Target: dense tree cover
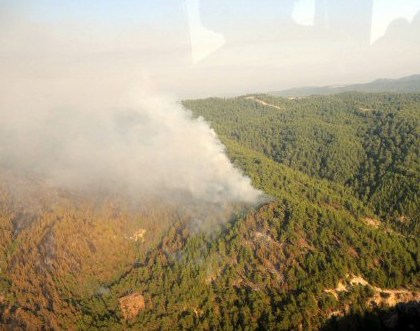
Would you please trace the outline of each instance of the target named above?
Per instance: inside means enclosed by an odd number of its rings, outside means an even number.
[[[103,310],[90,326],[99,325],[108,316],[107,322],[113,329],[128,328],[153,330],[178,328],[183,329],[213,329],[234,330],[271,329],[286,330],[294,328],[318,329],[333,311],[345,311],[348,306],[352,307],[350,313],[369,310],[368,299],[373,295],[370,286],[357,286],[341,294],[339,300],[323,290],[334,287],[349,274],[363,276],[373,285],[386,288],[403,287],[418,291],[420,262],[418,238],[407,239],[383,226],[376,228],[365,224],[362,219],[371,212],[358,200],[349,194],[349,189],[325,180],[315,179],[286,167],[233,142],[228,145],[231,158],[251,176],[258,187],[264,188],[276,199],[226,225],[217,231],[190,236],[187,225],[179,223],[172,227],[158,249],[150,252],[143,265],[133,270],[109,289],[112,294],[101,298]],[[137,319],[122,325],[115,316],[109,316],[109,310],[118,310],[115,299],[134,289],[147,297],[147,309],[139,314]]]
[[[411,230],[419,231],[420,198],[418,191],[420,179],[420,94],[397,94],[381,93],[376,94],[346,93],[332,96],[315,96],[304,98],[287,99],[265,95],[260,95],[227,99],[214,99],[185,101],[185,105],[195,112],[209,120],[222,139],[233,139],[245,146],[263,153],[278,162],[311,175],[330,180],[351,187],[360,199],[365,201],[384,219],[404,220],[411,225]]]
[[[0,174],[0,325],[9,328],[23,329],[138,330],[249,330],[332,329],[342,327],[352,319],[330,318],[336,315],[367,316],[375,321],[379,313],[371,303],[379,288],[404,289],[411,294],[420,292],[420,241],[418,233],[418,115],[419,95],[351,94],[291,100],[266,96],[188,101],[186,105],[210,120],[222,140],[233,163],[252,179],[253,184],[268,195],[264,204],[243,209],[232,207],[230,217],[218,215],[224,222],[205,231],[198,226],[193,214],[182,212],[183,207],[154,201],[135,209],[115,197],[91,197],[53,190],[29,178],[16,178]],[[132,293],[140,293],[144,298],[146,308],[131,320],[124,320],[118,299]],[[364,278],[370,285],[350,285],[353,275]],[[134,241],[131,236],[139,229],[146,229],[144,240]],[[346,291],[331,292],[339,283],[346,285]],[[15,191],[36,193],[15,195]]]
[[[97,199],[84,196],[75,196],[62,192],[56,191],[41,183],[34,183],[32,178],[3,177],[1,172],[0,199],[1,230],[0,235],[0,324],[19,329],[73,329],[91,309],[84,301],[96,293],[106,293],[107,289],[102,284],[110,284],[132,268],[138,260],[145,256],[146,251],[160,242],[162,234],[172,222],[176,221],[176,213],[170,206],[160,205],[148,205],[144,211],[131,212],[127,204],[110,197]],[[134,241],[131,236],[140,228],[147,229],[146,241]],[[16,184],[19,180],[27,192],[21,193]],[[26,194],[33,190],[37,195]],[[9,187],[15,183],[14,189]]]

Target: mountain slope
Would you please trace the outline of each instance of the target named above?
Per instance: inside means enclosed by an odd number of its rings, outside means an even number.
[[[271,329],[286,330],[294,328],[318,329],[332,312],[346,313],[349,304],[354,312],[368,311],[376,291],[370,285],[349,287],[348,292],[342,292],[337,299],[327,291],[351,275],[361,276],[375,286],[386,288],[406,288],[419,294],[419,271],[418,240],[405,238],[389,229],[383,224],[377,228],[368,224],[365,219],[366,215],[372,216],[357,199],[351,197],[346,189],[326,181],[315,180],[270,160],[260,154],[245,149],[233,142],[227,144],[232,159],[252,176],[256,185],[277,196],[275,200],[229,224],[215,233],[185,237],[182,230],[170,232],[165,242],[169,244],[151,253],[146,264],[134,270],[122,281],[110,289],[116,296],[123,295],[129,288],[145,295],[149,303],[144,311],[140,312],[137,319],[126,322],[125,327],[150,330],[171,329],[175,325],[183,329]],[[106,305],[116,306],[110,299]]]
[[[333,311],[345,312],[350,303],[356,312],[369,309],[369,298],[375,294],[371,287],[352,287],[337,298],[325,291],[334,288],[350,274],[364,277],[374,286],[385,288],[402,288],[417,292],[419,284],[419,244],[417,238],[406,238],[388,228],[386,224],[371,225],[368,220],[376,216],[346,188],[330,181],[313,178],[276,162],[231,140],[225,140],[231,159],[252,178],[256,186],[273,196],[273,201],[247,213],[241,213],[220,228],[209,233],[193,231],[187,218],[179,218],[176,211],[148,208],[150,216],[126,214],[114,201],[94,207],[86,201],[80,206],[65,196],[53,211],[42,212],[24,229],[15,233],[4,253],[8,262],[2,276],[2,320],[8,327],[70,329],[76,325],[80,329],[173,329],[174,325],[184,329],[217,329],[264,328],[289,329],[301,326],[307,329],[319,327]],[[129,319],[125,318],[119,301],[130,294],[142,296],[145,307]],[[136,242],[128,237],[140,227],[152,231],[157,224],[163,236],[147,233],[143,241]],[[9,226],[13,226],[15,208],[4,199],[2,215],[9,218]]]
[[[404,93],[411,93],[420,92],[420,75],[413,75],[397,79],[379,79],[368,83],[337,86],[309,87],[294,88],[282,91],[270,92],[269,94],[276,96],[289,97],[303,97],[313,95],[328,95],[352,91],[371,93],[381,92]]]
[[[228,99],[209,99],[184,102],[197,114],[206,117],[222,138],[234,139],[240,144],[256,151],[262,152],[275,161],[319,178],[324,178],[351,187],[359,198],[365,201],[380,215],[386,219],[406,219],[411,227],[415,227],[419,230],[420,199],[417,186],[420,181],[420,104],[420,94],[372,94],[346,93],[332,96],[315,96],[299,100],[288,100],[283,98],[264,95],[258,95],[258,100],[243,97]]]
[[[2,170],[0,174],[0,329],[107,330],[201,330],[303,329],[308,330],[343,328],[346,323],[354,327],[358,323],[357,316],[372,316],[371,321],[379,321],[378,303],[398,304],[420,299],[420,236],[418,232],[418,114],[420,95],[366,94],[350,93],[336,96],[289,100],[262,95],[230,99],[211,99],[184,102],[194,113],[208,119],[226,147],[230,160],[252,179],[253,184],[269,196],[263,205],[251,207],[232,206],[229,213],[217,213],[218,223],[199,228],[197,215],[204,215],[211,210],[202,205],[195,206],[202,214],[193,214],[181,204],[170,205],[161,201],[132,203],[103,193],[92,195],[56,189],[39,179]],[[335,316],[346,318],[337,321]]]

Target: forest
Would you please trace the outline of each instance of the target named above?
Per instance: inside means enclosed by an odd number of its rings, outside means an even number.
[[[89,197],[52,188],[45,183],[30,176],[22,177],[3,169],[0,174],[0,329],[89,330],[394,330],[399,326],[382,319],[389,314],[398,314],[407,326],[418,325],[418,317],[405,308],[420,303],[420,136],[420,93],[369,93],[347,92],[334,95],[285,98],[264,94],[182,101],[195,117],[202,117],[211,124],[234,165],[251,178],[253,185],[264,192],[268,199],[256,206],[235,206],[226,220],[208,228],[197,227],[193,215],[176,205],[151,200],[138,209],[114,196]],[[140,297],[141,301],[128,312],[120,299]],[[27,196],[16,196],[12,187],[20,186]]]

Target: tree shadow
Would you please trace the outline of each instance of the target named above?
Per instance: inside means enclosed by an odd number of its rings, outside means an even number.
[[[382,331],[405,330],[420,330],[420,302],[416,301],[405,303],[401,303],[394,307],[390,308],[376,308],[371,311],[359,313],[354,313],[341,317],[334,316],[323,325],[320,330],[325,331],[331,331],[335,330],[346,331],[360,331],[364,330],[375,331],[377,330]]]

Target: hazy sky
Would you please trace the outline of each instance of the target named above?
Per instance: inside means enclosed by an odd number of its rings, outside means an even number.
[[[94,2],[66,7],[52,6],[50,2],[39,3],[35,10],[29,3],[24,6],[3,8],[0,24],[0,172],[11,171],[43,179],[51,186],[90,193],[104,192],[126,198],[136,204],[155,199],[172,203],[180,203],[187,208],[191,204],[201,211],[195,218],[210,211],[223,213],[230,203],[253,204],[265,199],[260,192],[252,187],[251,180],[231,163],[215,133],[202,118],[196,118],[179,103],[179,90],[190,64],[188,31],[186,19],[182,20],[182,6],[173,1],[174,9],[179,8],[178,16],[171,11],[164,12],[158,7],[137,6],[161,16],[161,23],[167,15],[175,23],[158,25],[148,17],[137,24],[123,18],[133,15],[127,8],[118,10],[105,2],[105,9]]]
[[[378,78],[393,78],[420,72],[420,0],[262,0],[258,1],[240,0],[158,0],[152,1],[130,0],[64,0],[10,1],[0,0],[0,55],[3,61],[2,71],[11,77],[29,72],[34,75],[59,77],[69,73],[74,74],[91,66],[100,67],[103,74],[148,76],[156,85],[180,98],[217,95],[227,95],[275,90],[304,85],[321,85],[363,82]]]

